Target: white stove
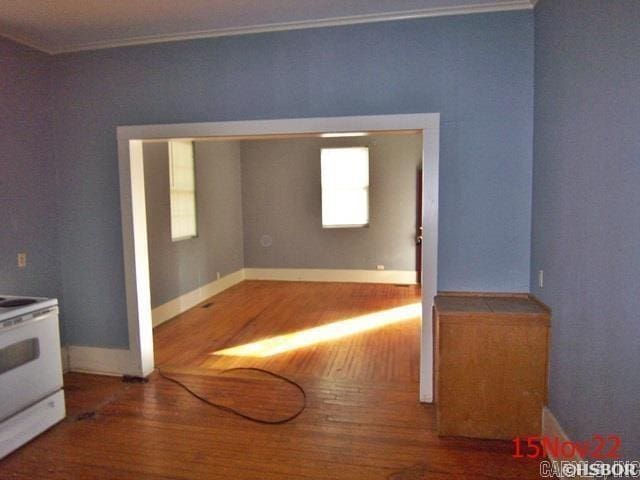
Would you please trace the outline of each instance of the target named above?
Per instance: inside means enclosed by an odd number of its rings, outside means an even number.
[[[58,304],[57,299],[0,295],[0,458],[2,458],[64,418],[65,412],[58,318]]]
[[[24,297],[0,295],[0,323],[13,318],[18,318],[34,311],[34,309],[40,310],[49,307],[54,307],[58,304],[57,299],[53,298],[33,297]]]

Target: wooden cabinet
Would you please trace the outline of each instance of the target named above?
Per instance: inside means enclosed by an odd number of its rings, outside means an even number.
[[[540,435],[542,408],[546,404],[550,313],[546,306],[527,295],[441,294],[435,298],[435,378],[438,433],[444,435],[500,439]]]

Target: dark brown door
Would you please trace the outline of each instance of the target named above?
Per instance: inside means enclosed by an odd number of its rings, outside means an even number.
[[[422,261],[422,243],[423,237],[422,233],[423,229],[422,222],[422,188],[423,182],[422,173],[422,169],[418,169],[416,177],[416,263],[417,281],[419,285],[421,283]]]

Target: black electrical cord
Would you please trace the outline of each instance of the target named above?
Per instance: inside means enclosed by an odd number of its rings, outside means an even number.
[[[256,423],[274,425],[278,425],[290,422],[296,418],[306,409],[307,403],[307,398],[305,390],[296,382],[288,378],[270,371],[258,368],[250,367],[239,367],[224,370],[218,373],[221,375],[234,371],[253,371],[262,373],[281,380],[295,387],[302,394],[303,402],[299,410],[294,414],[282,419],[274,420],[263,419],[251,416],[230,407],[213,402],[205,397],[195,392],[186,385],[178,380],[167,375],[158,368],[157,371],[161,377],[178,385],[194,397],[211,406],[218,409],[232,414],[242,418]]]

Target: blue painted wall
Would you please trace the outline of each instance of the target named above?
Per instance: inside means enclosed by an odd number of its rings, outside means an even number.
[[[116,141],[116,125],[271,118],[434,112],[442,113],[441,148],[441,194],[439,277],[441,290],[528,290],[529,279],[533,87],[533,13],[527,11],[434,18],[242,36],[68,54],[55,57],[53,97],[56,115],[53,124],[55,160],[61,175],[60,202],[61,270],[69,344],[120,346],[127,345]]]
[[[442,113],[441,147],[439,287],[444,290],[528,290],[540,296],[554,311],[549,405],[574,440],[585,440],[595,433],[619,433],[623,439],[623,452],[628,459],[640,456],[639,374],[640,342],[640,217],[636,211],[640,201],[640,61],[640,3],[635,0],[565,0],[561,2],[542,0],[535,11],[535,43],[532,12],[505,12],[254,35],[89,52],[50,57],[0,39],[0,216],[0,292],[63,296],[63,320],[67,343],[104,346],[127,345],[115,127],[121,125],[266,118],[428,112]],[[14,264],[17,251],[28,251],[30,267],[19,272]],[[545,269],[545,289],[537,288],[537,270]],[[531,219],[533,118],[535,123],[532,215]],[[534,45],[535,49],[535,111],[533,115]]]
[[[52,164],[52,147],[49,136],[48,83],[49,56],[0,38],[0,294],[56,296],[60,293],[58,273],[59,269],[56,244],[56,224],[55,169]],[[27,252],[27,267],[22,270],[17,267],[17,252]]]
[[[565,0],[561,2],[541,1],[535,10],[535,114],[533,227],[531,291],[552,307],[553,314],[550,384],[550,407],[573,440],[587,440],[594,434],[616,433],[622,436],[624,457],[636,460],[640,457],[640,180],[640,2],[633,0],[600,1]],[[544,289],[538,288],[536,272],[544,268]]]

